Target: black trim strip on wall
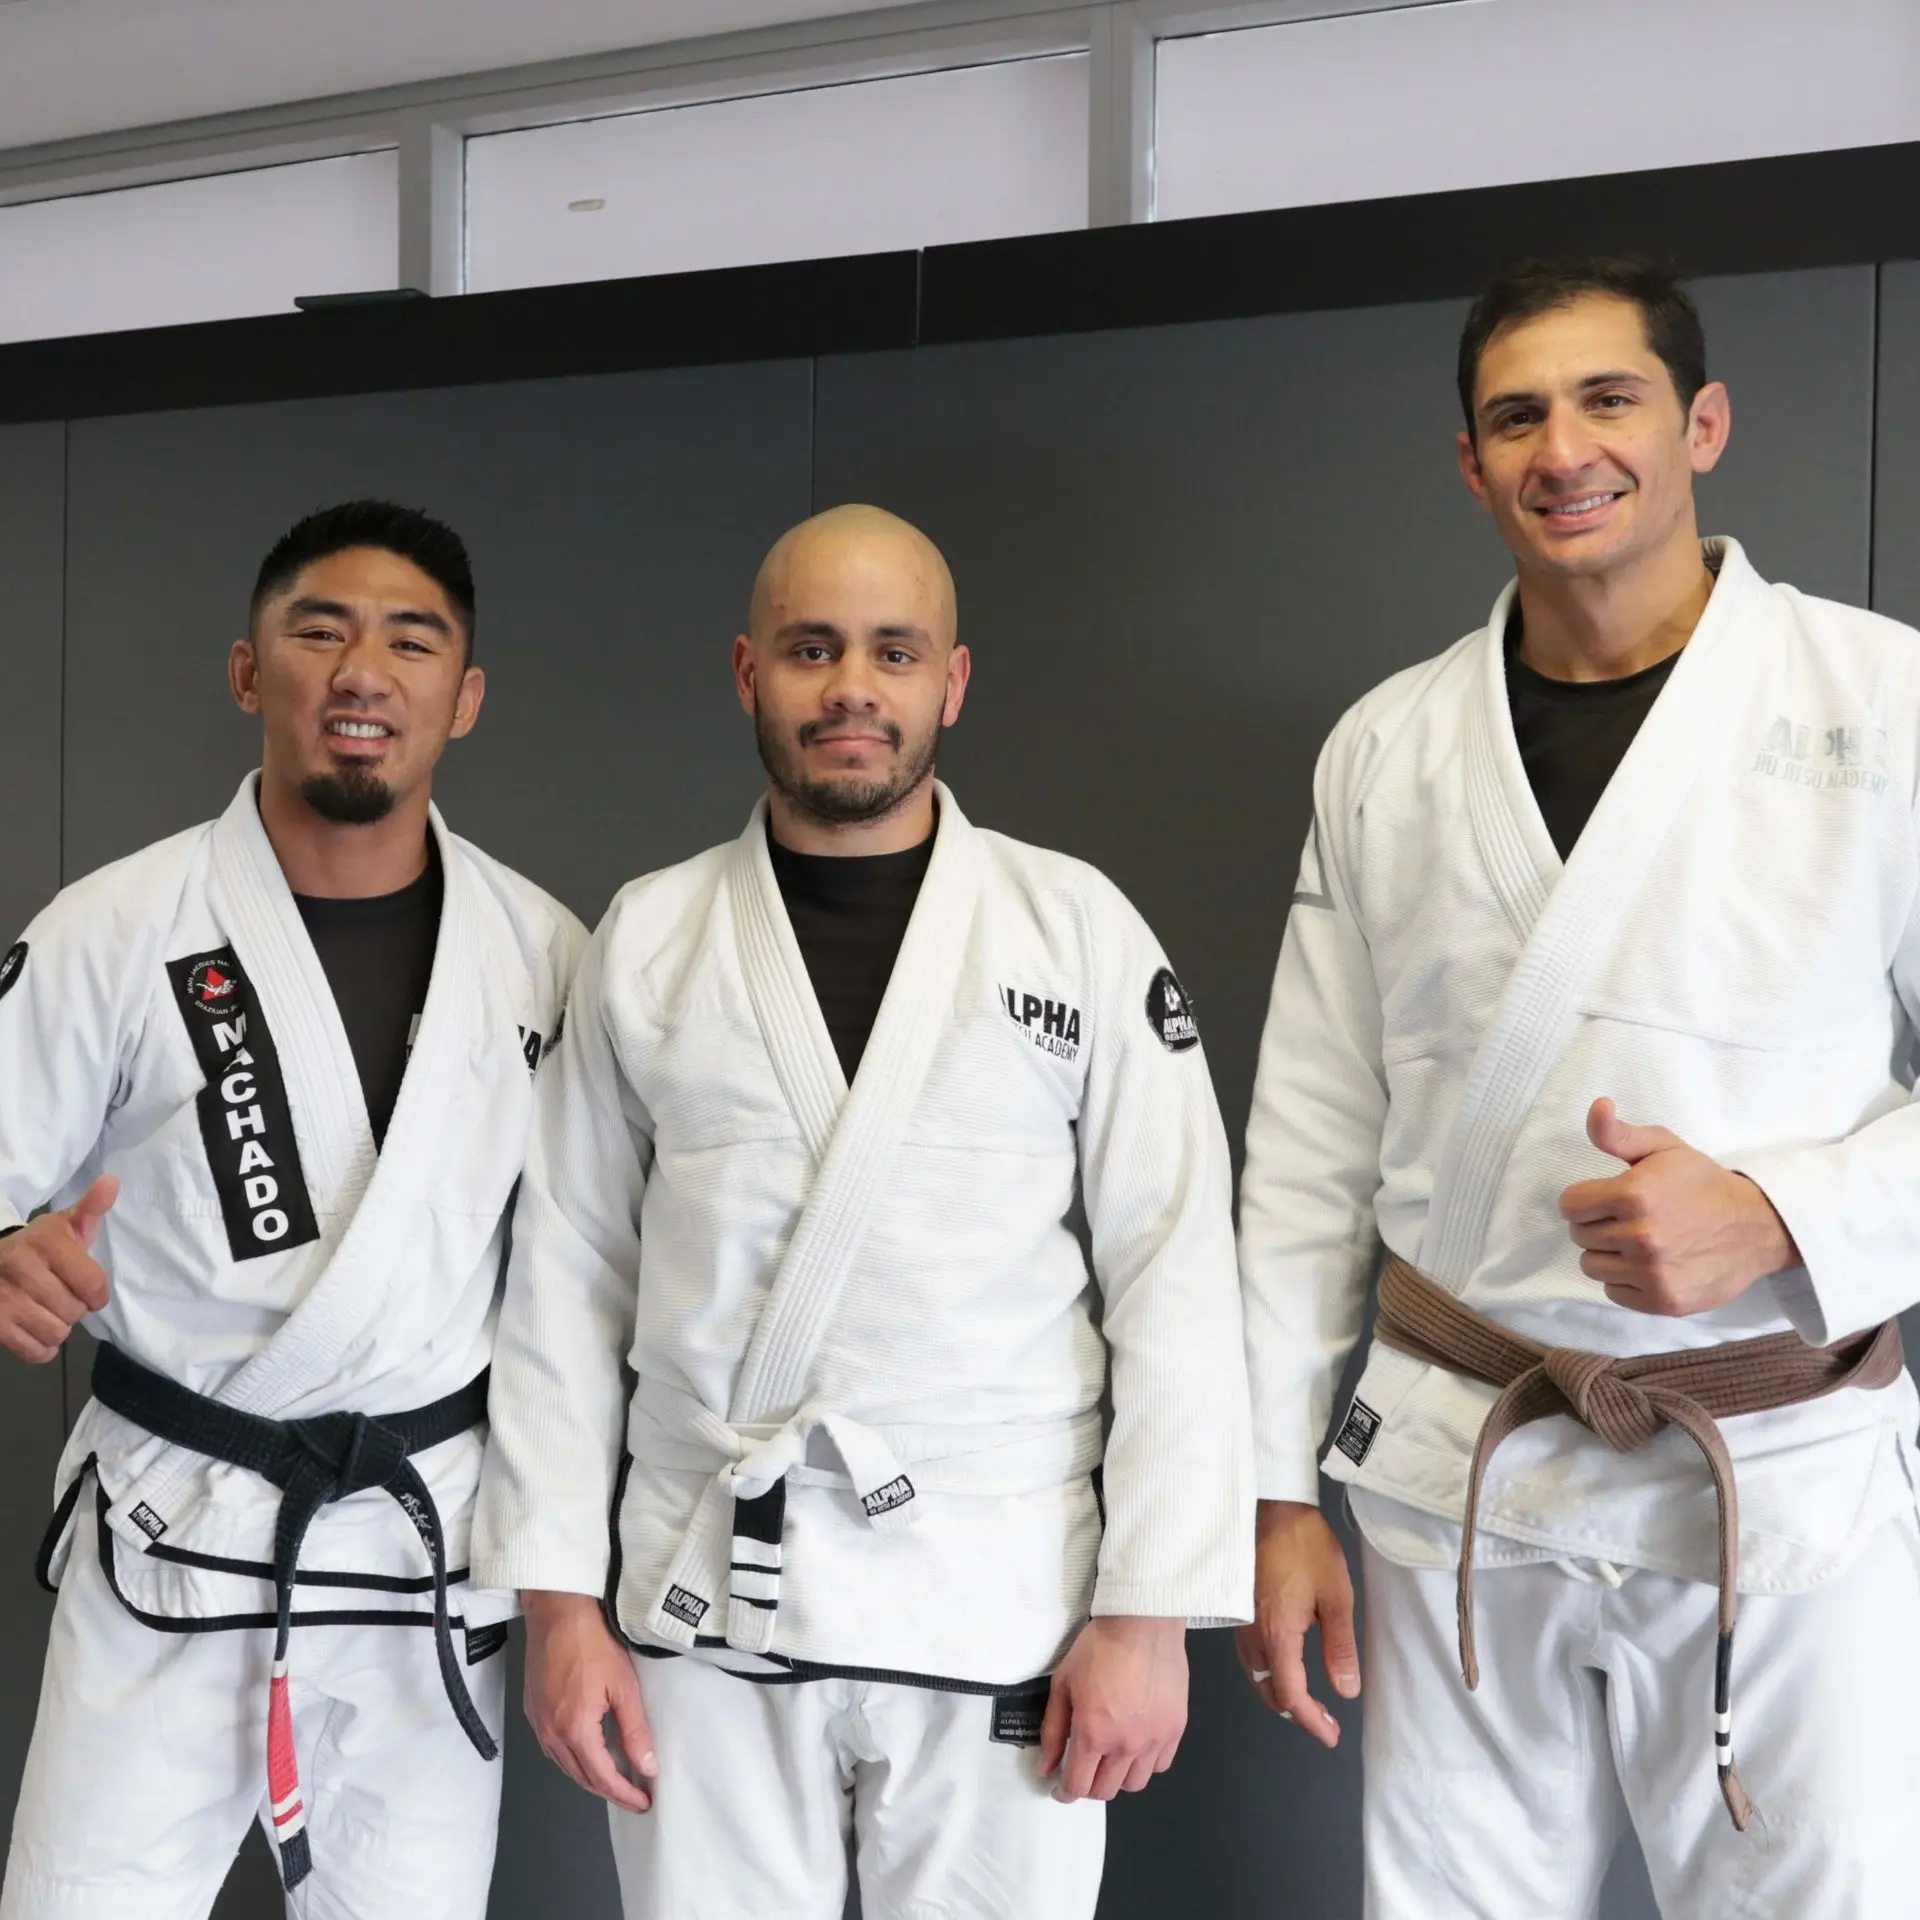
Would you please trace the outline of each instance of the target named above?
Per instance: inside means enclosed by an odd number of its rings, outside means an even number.
[[[0,423],[882,349],[1466,296],[1504,261],[1540,251],[1634,250],[1669,259],[1690,274],[1757,272],[1920,258],[1920,142],[1030,237],[887,254],[394,303],[0,346]]]

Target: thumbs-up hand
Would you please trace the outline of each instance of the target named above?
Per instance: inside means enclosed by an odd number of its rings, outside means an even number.
[[[99,1177],[71,1208],[48,1212],[0,1241],[0,1347],[33,1364],[44,1364],[55,1359],[74,1325],[86,1314],[105,1307],[110,1293],[107,1275],[89,1253],[101,1223],[116,1201],[120,1185],[113,1175]]]
[[[1621,1120],[1611,1098],[1595,1099],[1587,1116],[1587,1135],[1597,1149],[1627,1163],[1624,1173],[1574,1184],[1563,1191],[1559,1204],[1574,1243],[1583,1249],[1581,1270],[1603,1284],[1610,1300],[1636,1311],[1677,1317],[1702,1312],[1736,1298],[1758,1279],[1800,1262],[1793,1238],[1762,1190],[1746,1176],[1731,1172],[1663,1127],[1634,1125]]]

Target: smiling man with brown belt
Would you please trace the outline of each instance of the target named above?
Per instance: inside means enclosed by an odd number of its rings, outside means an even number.
[[[1731,423],[1691,302],[1666,274],[1633,262],[1517,267],[1481,297],[1460,344],[1461,470],[1513,553],[1517,574],[1485,628],[1370,693],[1341,720],[1319,761],[1314,816],[1275,982],[1249,1134],[1240,1235],[1260,1474],[1258,1621],[1241,1635],[1242,1658],[1267,1703],[1331,1746],[1340,1727],[1310,1691],[1302,1642],[1317,1621],[1335,1692],[1360,1694],[1350,1575],[1318,1505],[1315,1453],[1385,1245],[1377,1340],[1326,1456],[1366,1540],[1366,1875],[1371,1920],[1588,1920],[1617,1838],[1632,1823],[1668,1919],[1894,1920],[1915,1910],[1912,1796],[1920,1771],[1920,1552],[1911,1475],[1916,1401],[1890,1320],[1920,1295],[1920,1121],[1908,1066],[1920,1010],[1920,635],[1762,580],[1735,542],[1699,539],[1692,484],[1721,458]]]

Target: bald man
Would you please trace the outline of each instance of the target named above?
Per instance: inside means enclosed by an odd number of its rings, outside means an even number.
[[[971,672],[946,563],[922,533],[872,508],[838,508],[786,534],[763,565],[732,669],[768,778],[742,838],[627,886],[592,939],[535,1123],[497,1352],[474,1578],[522,1590],[529,1619],[527,1712],[548,1755],[605,1799],[630,1920],[840,1920],[852,1853],[868,1920],[1078,1920],[1095,1910],[1106,1801],[1171,1765],[1186,1719],[1185,1627],[1244,1619],[1252,1596],[1250,1451],[1223,1133],[1188,1000],[1147,927],[1112,885],[1082,863],[972,827],[933,773],[940,733],[959,719]],[[1068,1221],[1083,1200],[1092,1263]]]

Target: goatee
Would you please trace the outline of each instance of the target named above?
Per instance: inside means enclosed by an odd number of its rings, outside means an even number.
[[[357,767],[342,767],[327,773],[309,775],[299,788],[303,801],[321,818],[335,824],[352,825],[372,824],[387,818],[397,799],[392,787],[369,770]]]
[[[837,780],[809,780],[800,770],[784,741],[774,734],[761,715],[755,714],[755,738],[761,761],[775,789],[804,817],[826,827],[867,825],[898,809],[934,771],[938,738],[937,728],[898,759],[890,776],[883,778],[848,778]],[[800,745],[812,744],[820,738],[820,722],[809,722],[798,730]],[[888,723],[880,729],[900,756],[904,738],[898,726]]]

